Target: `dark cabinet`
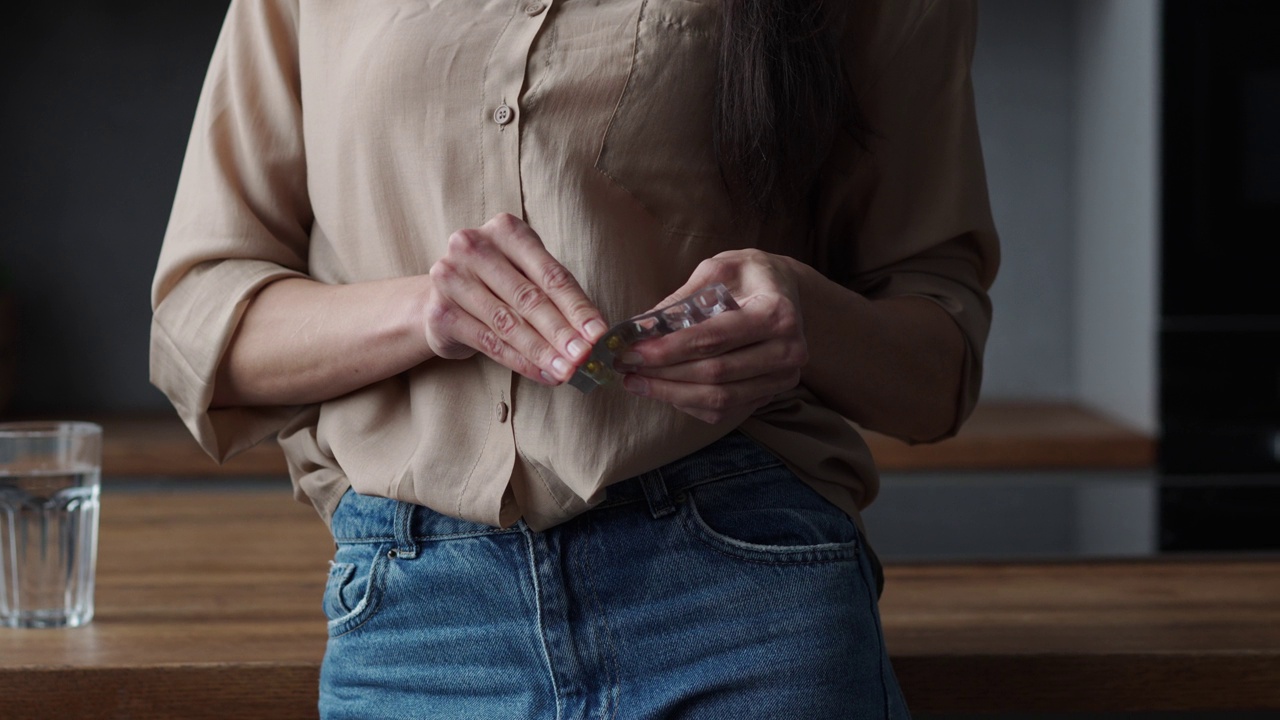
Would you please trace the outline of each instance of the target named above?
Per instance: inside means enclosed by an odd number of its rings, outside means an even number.
[[[1161,547],[1166,550],[1235,550],[1280,548],[1280,344],[1280,47],[1273,3],[1266,0],[1171,0],[1164,4],[1160,368]]]

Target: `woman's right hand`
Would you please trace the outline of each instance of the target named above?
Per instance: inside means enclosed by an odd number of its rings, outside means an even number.
[[[567,380],[589,353],[591,345],[608,330],[597,307],[587,298],[573,275],[548,252],[537,234],[521,219],[503,212],[478,228],[458,230],[449,238],[447,254],[430,268],[431,287],[425,311],[425,332],[432,351],[441,358],[464,359],[479,351],[502,365],[526,377],[546,385],[556,385]]]

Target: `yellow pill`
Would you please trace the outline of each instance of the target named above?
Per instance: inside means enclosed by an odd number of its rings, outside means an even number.
[[[617,334],[609,337],[606,344],[608,349],[612,351],[616,351],[622,347],[623,343],[622,339]]]
[[[602,364],[598,361],[592,360],[585,364],[586,371],[590,374],[594,374],[598,373],[602,368]]]

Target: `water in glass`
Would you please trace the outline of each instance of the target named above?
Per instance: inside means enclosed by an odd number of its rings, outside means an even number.
[[[82,625],[92,620],[99,500],[99,471],[97,467],[87,466],[59,470],[33,469],[17,472],[0,469],[0,626],[19,627],[73,627]]]

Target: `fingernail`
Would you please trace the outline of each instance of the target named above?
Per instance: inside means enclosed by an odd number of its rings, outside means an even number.
[[[569,374],[571,368],[567,361],[561,358],[557,357],[551,363],[553,368],[559,375],[563,376]]]
[[[643,358],[638,352],[629,351],[621,354],[618,359],[623,365],[637,367],[643,365]]]
[[[607,327],[602,321],[593,319],[586,324],[584,328],[588,336],[594,340],[600,337],[607,331]]]
[[[567,349],[570,355],[576,358],[586,355],[590,350],[590,345],[579,339],[573,339],[568,345]]]
[[[624,379],[624,387],[631,393],[642,396],[647,395],[649,387],[647,380],[642,377],[635,375],[627,375]]]
[[[558,384],[559,381],[544,371],[540,371],[541,376],[546,383],[554,384]]]

